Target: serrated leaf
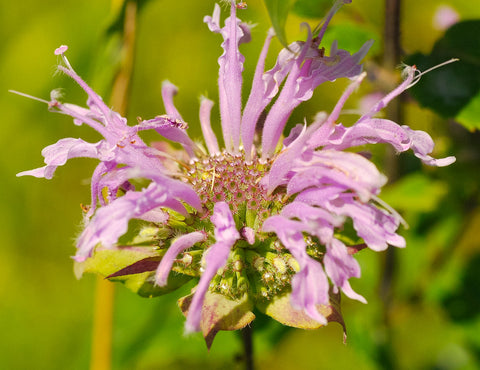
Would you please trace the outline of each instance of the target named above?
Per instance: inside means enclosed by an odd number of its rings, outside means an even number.
[[[480,91],[480,39],[474,36],[480,34],[480,20],[471,20],[458,23],[451,27],[442,38],[436,42],[432,51],[429,55],[419,53],[409,56],[406,60],[408,64],[414,64],[422,71],[453,58],[460,58],[458,62],[445,66],[422,77],[422,80],[411,89],[411,93],[420,104],[433,110],[445,117],[456,117]]]
[[[253,308],[253,304],[250,300],[247,295],[240,299],[233,301],[220,294],[209,292],[206,292],[202,309],[202,318],[200,326],[208,348],[209,350],[217,333],[221,330],[229,331],[241,329],[253,321],[255,316],[251,311]],[[178,304],[184,315],[188,316],[188,311],[193,297],[193,293],[179,299]]]
[[[280,42],[284,47],[288,47],[288,43],[286,37],[285,30],[285,26],[288,14],[295,0],[264,0],[265,5],[269,14],[271,21],[277,37]]]

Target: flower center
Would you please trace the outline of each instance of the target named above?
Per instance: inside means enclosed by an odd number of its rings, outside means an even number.
[[[198,159],[189,164],[189,169],[185,173],[187,180],[196,191],[203,203],[207,217],[203,217],[202,227],[209,228],[205,222],[213,211],[213,207],[216,202],[224,201],[229,204],[238,230],[247,227],[253,229],[255,235],[254,240],[246,238],[237,241],[231,251],[227,263],[211,281],[210,290],[224,295],[233,299],[239,299],[247,292],[259,299],[268,299],[289,287],[292,275],[298,270],[298,264],[291,255],[281,244],[276,237],[260,232],[263,221],[270,216],[278,213],[282,206],[282,192],[269,194],[261,184],[261,180],[271,167],[271,162],[261,162],[257,157],[247,164],[243,153],[235,155],[228,153]],[[181,262],[177,266],[181,272]]]
[[[229,204],[238,226],[247,226],[256,229],[267,217],[276,212],[281,198],[281,194],[268,194],[260,182],[266,172],[270,169],[271,162],[261,163],[258,158],[253,159],[251,163],[247,163],[243,154],[234,155],[229,153],[222,153],[221,155],[208,157],[203,159],[196,160],[191,164],[191,168],[187,173],[188,182],[191,183],[206,208],[211,212],[216,202],[224,201]]]

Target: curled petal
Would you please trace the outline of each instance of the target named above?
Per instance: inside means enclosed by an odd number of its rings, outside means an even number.
[[[81,262],[90,256],[94,248],[99,244],[106,248],[111,248],[128,229],[128,222],[134,218],[140,218],[149,211],[159,207],[167,207],[181,212],[184,207],[178,200],[172,197],[166,187],[154,182],[152,182],[147,188],[140,192],[129,191],[123,196],[116,199],[107,205],[99,209],[87,225],[78,240],[77,245],[78,250],[75,257],[76,261]]]
[[[186,123],[178,119],[173,118],[168,116],[158,116],[152,119],[143,121],[138,125],[138,130],[147,130],[154,129],[158,133],[167,139],[182,144],[182,145],[189,155],[190,157],[194,157],[194,152],[196,149],[196,145],[186,132],[187,127]]]
[[[372,195],[377,194],[379,190],[386,182],[386,177],[377,170],[374,164],[358,154],[331,150],[324,150],[310,153],[311,158],[306,158],[300,162],[298,166],[294,169],[295,174],[288,183],[287,190],[287,194],[295,194],[309,187],[330,185],[342,186],[346,189],[350,189],[356,192],[362,201],[366,201],[370,199]]]
[[[411,149],[417,157],[421,159],[425,164],[435,166],[445,166],[449,165],[455,161],[455,157],[448,157],[441,159],[435,159],[428,154],[434,150],[434,143],[432,139],[426,132],[418,130],[413,130],[405,125],[401,126],[392,121],[378,118],[370,118],[359,121],[351,127],[347,128],[340,124],[335,127],[334,131],[330,136],[327,143],[323,148],[330,148],[340,150],[360,145],[378,143],[387,143],[393,146],[398,152],[402,152]]]
[[[416,156],[422,160],[425,164],[429,165],[442,167],[443,166],[447,166],[455,162],[456,158],[452,156],[440,159],[435,159],[428,154],[432,152],[434,147],[434,143],[432,139],[426,132],[418,130],[413,130],[406,126],[402,126],[409,136],[411,141],[411,148]]]
[[[324,257],[323,263],[327,274],[335,286],[340,287],[349,298],[356,299],[366,304],[365,298],[364,298],[353,291],[348,281],[349,278],[354,277],[360,277],[360,267],[357,261],[349,254],[345,245],[340,241],[336,239],[332,239],[331,243],[327,244],[327,252]]]
[[[211,110],[214,103],[210,100],[202,96],[201,100],[199,117],[201,125],[202,131],[209,153],[213,155],[220,153],[217,137],[212,129],[210,120],[211,114]]]
[[[173,97],[177,94],[178,90],[177,87],[167,80],[162,83],[162,97],[167,115],[174,119],[183,121],[182,117],[176,108],[173,102]]]
[[[399,247],[405,247],[406,243],[404,238],[395,233],[398,228],[401,221],[400,216],[391,214],[384,210],[380,209],[369,203],[364,204],[357,201],[353,198],[351,194],[344,194],[335,200],[325,203],[324,207],[332,212],[349,217],[353,220],[353,225],[359,236],[363,238],[368,247],[376,251],[386,250],[388,244]]]
[[[333,132],[328,139],[328,144],[324,147],[339,150],[347,148],[366,144],[379,143],[390,143],[397,151],[402,152],[406,150],[410,147],[410,138],[407,132],[394,122],[386,119],[373,118],[365,121],[360,121],[351,127],[347,128],[340,124],[336,126]]]
[[[296,273],[292,280],[292,287],[291,302],[293,307],[299,309],[303,309],[309,316],[323,325],[327,325],[327,319],[318,312],[317,305],[320,304],[327,305],[329,302],[329,294],[328,296],[329,286],[328,281],[324,271],[320,263],[311,259],[308,260],[300,271]]]
[[[213,214],[211,220],[215,228],[215,233],[216,243],[211,246],[206,253],[205,260],[205,270],[202,275],[198,284],[190,306],[185,326],[186,332],[192,332],[200,330],[200,325],[203,302],[210,283],[212,279],[220,268],[222,268],[226,263],[231,249],[235,243],[240,237],[240,235],[235,226],[232,214],[227,203],[223,202],[215,203]]]
[[[81,139],[66,138],[60,140],[56,143],[46,147],[41,151],[45,159],[46,166],[36,169],[22,172],[17,174],[17,176],[25,176],[27,175],[39,178],[43,177],[47,179],[51,179],[57,167],[64,165],[68,159],[82,157],[99,158],[99,150],[102,146],[102,141],[94,144],[86,142]]]
[[[163,257],[157,269],[156,274],[155,280],[157,285],[162,286],[166,285],[168,276],[172,267],[174,260],[178,254],[191,247],[195,244],[206,239],[206,234],[202,232],[194,232],[187,234],[180,237],[173,242]]]
[[[303,237],[302,232],[305,227],[301,222],[294,221],[287,219],[282,216],[272,216],[265,221],[263,225],[263,231],[267,232],[271,231],[275,232],[282,243],[291,253],[300,266],[300,270],[295,275],[292,280],[292,287],[291,302],[293,307],[297,309],[301,309],[312,318],[323,325],[327,323],[326,318],[318,312],[316,305],[326,305],[329,301],[329,286],[327,278],[320,263],[311,258],[306,252],[306,244]]]

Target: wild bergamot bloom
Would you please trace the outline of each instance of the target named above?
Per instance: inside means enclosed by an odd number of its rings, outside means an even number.
[[[406,79],[349,127],[337,123],[345,101],[365,77],[360,63],[372,43],[368,41],[357,53],[351,54],[333,44],[329,56],[319,47],[329,20],[344,1],[336,2],[316,36],[309,30],[306,42],[296,42],[281,51],[273,68],[265,72],[265,61],[273,33],[269,32],[259,58],[248,99],[242,111],[241,101],[243,58],[239,51],[239,45],[250,40],[249,26],[236,18],[236,4],[232,0],[230,15],[221,28],[219,6],[204,20],[210,30],[223,36],[218,83],[219,89],[220,124],[225,148],[221,149],[212,127],[210,114],[213,101],[201,98],[199,118],[205,145],[197,144],[187,134],[188,126],[174,105],[173,98],[177,91],[173,84],[165,81],[162,91],[166,114],[128,126],[125,118],[111,110],[93,90],[76,74],[64,54],[67,48],[63,45],[54,52],[64,60],[58,68],[77,82],[88,95],[87,108],[60,102],[56,92],[52,93],[48,109],[72,116],[76,125],[87,124],[104,136],[98,143],[88,143],[81,139],[65,138],[43,150],[46,166],[19,174],[51,179],[57,167],[76,157],[92,157],[100,161],[91,178],[91,206],[85,210],[85,227],[78,239],[75,258],[81,270],[99,272],[124,282],[141,295],[152,296],[166,293],[193,279],[200,279],[192,294],[179,300],[186,317],[187,332],[202,330],[209,344],[217,331],[240,329],[252,321],[254,307],[287,325],[304,328],[316,328],[334,320],[343,323],[339,307],[339,290],[351,299],[367,302],[350,287],[349,278],[360,277],[360,267],[352,254],[366,246],[375,251],[385,250],[388,246],[405,247],[405,240],[396,233],[402,218],[377,197],[387,180],[365,156],[348,149],[371,143],[389,143],[400,153],[410,149],[427,165],[445,166],[453,162],[453,157],[437,160],[429,156],[434,145],[429,135],[374,116],[420,77],[414,66],[406,68]],[[283,140],[282,133],[293,109],[310,98],[318,84],[348,76],[352,81],[330,114],[318,114],[311,124],[297,124]],[[165,143],[149,146],[138,136],[142,130],[152,130],[183,147],[176,149]],[[119,240],[128,230],[131,219],[142,220],[131,241]]]

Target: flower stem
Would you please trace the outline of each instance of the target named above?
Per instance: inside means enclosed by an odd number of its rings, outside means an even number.
[[[395,248],[389,247],[384,255],[382,279],[379,288],[381,298],[383,302],[383,328],[385,332],[384,341],[379,347],[379,361],[384,364],[389,368],[394,368],[394,359],[392,353],[392,332],[391,326],[392,300],[395,275],[398,266],[398,261]],[[384,67],[389,70],[393,69],[400,63],[402,51],[401,44],[401,0],[385,0],[384,52],[383,59]],[[395,181],[401,176],[401,167],[399,166],[398,157],[392,148],[386,153],[385,160],[385,167],[390,183]],[[386,108],[386,118],[396,122],[401,122],[403,119],[402,98],[401,96],[391,102]],[[393,89],[397,82],[392,80],[392,86],[387,86],[389,90]]]
[[[247,325],[241,331],[242,338],[244,349],[245,370],[254,370],[253,344],[253,331],[251,326]]]
[[[99,276],[97,278],[96,285],[94,309],[94,318],[92,338],[92,350],[90,364],[90,370],[107,370],[111,369],[112,326],[113,320],[114,284]]]
[[[400,62],[401,54],[401,36],[400,29],[401,7],[401,0],[385,0],[384,53],[384,60],[385,68],[392,69]],[[383,276],[380,288],[380,292],[385,307],[385,321],[388,321],[388,315],[391,302],[391,296],[396,264],[395,252],[395,248],[389,248],[385,255],[383,271]],[[386,155],[385,166],[390,183],[396,181],[401,173],[398,164],[398,157],[392,149]],[[390,103],[386,108],[386,112],[387,118],[395,122],[401,122],[403,118],[402,103],[401,96]],[[391,87],[390,85],[388,90],[392,90],[396,84],[396,80]]]
[[[106,280],[102,277],[98,277],[96,285],[92,346],[90,368],[92,370],[111,370],[112,346],[113,311],[114,309],[114,284]],[[130,88],[134,59],[137,9],[137,2],[134,0],[128,0],[125,5],[125,14],[123,30],[123,43],[121,52],[123,57],[112,88],[110,102],[122,116],[126,115],[128,103],[128,95]],[[114,6],[115,1],[113,0],[112,5]]]

